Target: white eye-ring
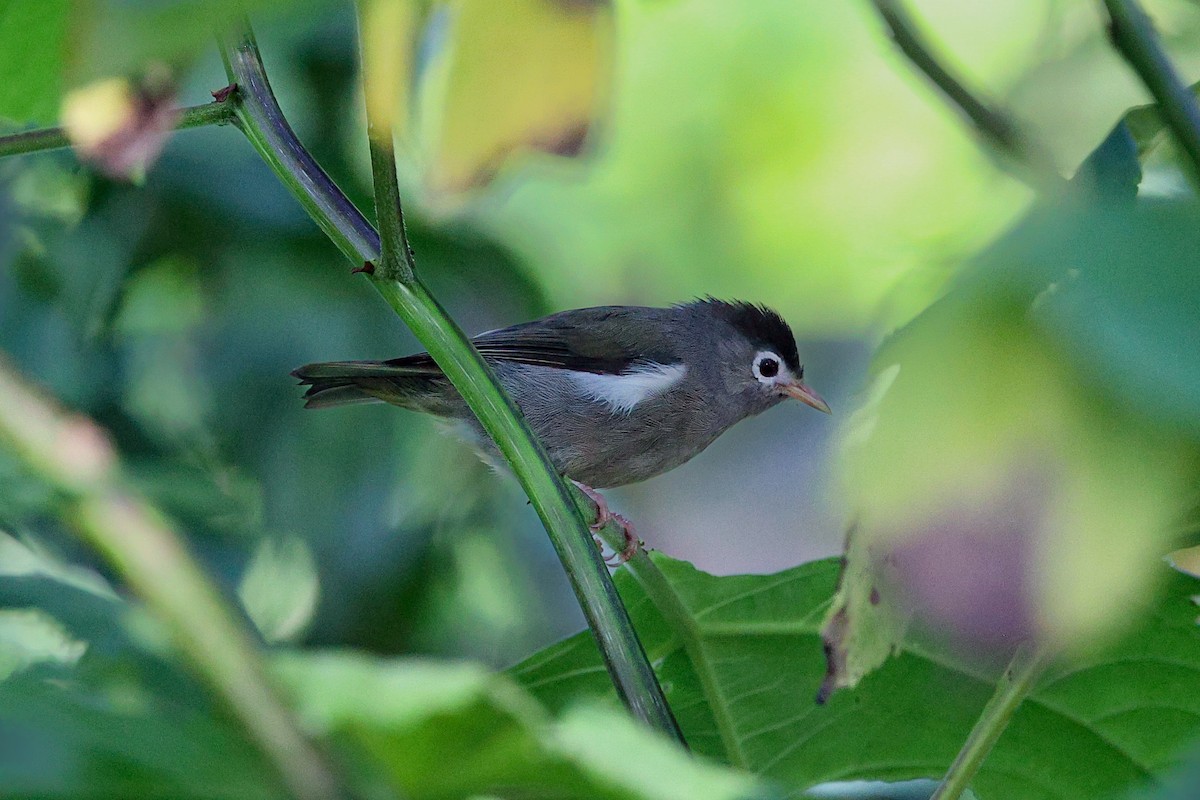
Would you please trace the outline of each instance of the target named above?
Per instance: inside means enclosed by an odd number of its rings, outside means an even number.
[[[782,370],[782,358],[770,351],[759,351],[754,357],[752,368],[754,376],[762,383],[770,385],[776,383],[777,378]]]

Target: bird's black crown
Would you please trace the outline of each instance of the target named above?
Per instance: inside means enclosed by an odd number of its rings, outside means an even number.
[[[798,374],[800,369],[799,356],[795,338],[789,326],[779,314],[764,305],[741,301],[728,302],[708,297],[693,302],[694,306],[703,307],[732,326],[756,345],[772,350],[782,357],[792,372]]]

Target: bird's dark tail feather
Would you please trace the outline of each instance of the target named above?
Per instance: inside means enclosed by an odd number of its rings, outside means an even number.
[[[429,369],[418,370],[394,366],[381,361],[320,362],[303,366],[290,373],[308,388],[304,396],[306,408],[324,408],[354,404],[377,402],[388,402],[403,406],[411,405],[410,400],[419,393],[420,386],[429,382]]]

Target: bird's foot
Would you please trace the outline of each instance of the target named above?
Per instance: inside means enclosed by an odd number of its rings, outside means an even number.
[[[619,567],[633,557],[641,543],[636,536],[633,524],[625,517],[610,511],[606,499],[596,490],[582,483],[572,480],[571,482],[596,505],[596,520],[589,526],[598,547],[603,551],[605,547],[597,533],[611,521],[616,522],[624,532],[625,544],[623,549],[605,558],[605,563],[612,568]]]
[[[610,513],[610,518],[620,526],[623,532],[625,540],[625,546],[620,552],[616,552],[609,558],[605,558],[605,563],[611,567],[618,567],[629,561],[637,552],[642,543],[636,536],[635,529],[632,522],[622,515],[615,513]]]

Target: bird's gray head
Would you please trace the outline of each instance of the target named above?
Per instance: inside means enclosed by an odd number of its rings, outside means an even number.
[[[743,302],[725,302],[710,298],[693,303],[689,308],[697,313],[719,321],[721,333],[714,343],[717,350],[720,374],[716,377],[726,390],[737,398],[742,414],[746,416],[759,413],[788,398],[793,398],[826,413],[830,413],[829,407],[819,395],[803,383],[804,370],[791,329],[778,313],[764,306]]]

